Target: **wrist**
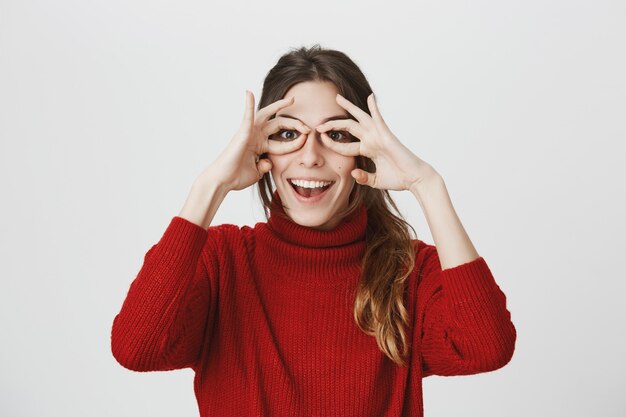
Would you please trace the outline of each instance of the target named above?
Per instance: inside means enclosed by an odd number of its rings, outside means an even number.
[[[191,188],[191,194],[197,196],[209,196],[223,198],[227,195],[230,190],[228,186],[224,183],[218,180],[213,179],[216,177],[211,178],[198,178],[193,184]]]
[[[441,175],[432,168],[425,174],[420,176],[419,180],[415,181],[408,189],[417,197],[426,194],[430,189],[436,188],[445,187],[445,183]]]
[[[219,172],[219,168],[215,168],[214,166],[210,166],[198,177],[195,180],[192,186],[192,191],[198,190],[197,191],[203,194],[208,192],[226,195],[231,190],[227,183],[220,178],[222,177],[216,173]]]

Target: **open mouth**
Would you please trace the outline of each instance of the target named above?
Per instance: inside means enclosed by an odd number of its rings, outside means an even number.
[[[323,195],[329,189],[334,185],[334,181],[330,182],[300,181],[296,180],[297,184],[292,181],[294,180],[290,179],[288,181],[294,190],[297,195],[305,199],[311,199]]]

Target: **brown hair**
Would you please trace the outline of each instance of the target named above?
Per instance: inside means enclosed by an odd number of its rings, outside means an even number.
[[[405,281],[415,265],[415,252],[408,229],[415,231],[403,218],[388,191],[355,183],[346,209],[337,215],[343,217],[354,212],[361,203],[365,203],[368,219],[366,231],[366,250],[362,261],[361,276],[356,294],[353,313],[357,326],[368,335],[375,336],[378,346],[392,361],[401,366],[407,365],[404,359],[408,351],[407,330],[408,314],[404,304]],[[355,63],[345,54],[340,51],[324,48],[317,44],[309,48],[303,47],[292,49],[281,57],[265,78],[262,93],[258,105],[258,110],[282,98],[292,86],[305,81],[331,81],[344,97],[370,115],[366,98],[373,92],[364,75]],[[272,190],[270,174],[266,173],[258,182],[259,193],[267,220],[270,213]],[[371,159],[360,155],[356,157],[356,166],[368,172],[375,172],[375,165]],[[393,214],[389,207],[393,208],[398,215]]]

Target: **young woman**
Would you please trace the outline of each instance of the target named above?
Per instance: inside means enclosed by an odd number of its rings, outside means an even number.
[[[454,210],[442,178],[434,168],[405,147],[386,125],[363,73],[344,53],[316,46],[289,51],[267,75],[256,115],[253,94],[246,90],[246,108],[241,126],[225,149],[195,181],[179,216],[174,216],[160,240],[147,253],[112,328],[112,354],[121,365],[135,371],[171,370],[191,367],[195,372],[194,388],[201,416],[423,416],[422,378],[432,375],[468,375],[500,369],[511,360],[517,335],[502,293],[485,261],[477,253]],[[210,225],[215,214],[228,192],[258,184],[267,220],[254,226]],[[387,190],[406,190],[414,195],[427,220],[435,246],[413,238]]]

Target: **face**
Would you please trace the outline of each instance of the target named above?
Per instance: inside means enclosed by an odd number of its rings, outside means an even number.
[[[347,111],[337,103],[335,97],[339,91],[332,82],[309,81],[296,84],[287,91],[284,98],[294,97],[293,105],[280,109],[276,116],[297,118],[311,129],[303,145],[295,151],[283,155],[267,154],[272,164],[271,175],[286,212],[293,221],[301,225],[321,230],[330,230],[337,226],[342,219],[337,217],[337,213],[348,205],[348,200],[355,183],[350,173],[356,166],[356,158],[352,156],[345,156],[331,150],[323,143],[319,133],[314,129],[331,118],[352,118]],[[280,141],[294,140],[302,133],[297,130],[280,130],[271,137]],[[332,131],[327,133],[331,139],[340,142],[349,142],[353,139],[348,132]]]

